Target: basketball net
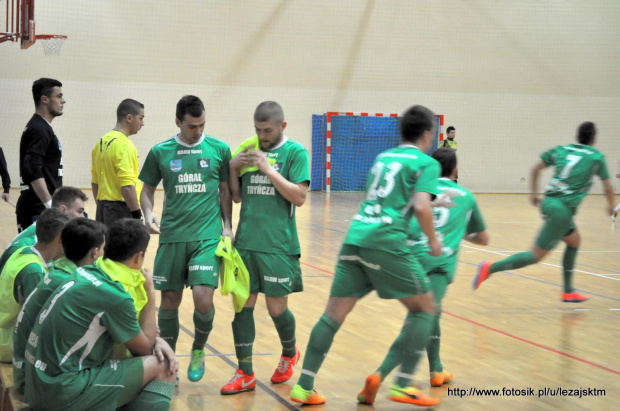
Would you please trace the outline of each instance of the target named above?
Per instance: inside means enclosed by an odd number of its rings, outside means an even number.
[[[62,47],[67,37],[60,35],[42,35],[41,37],[37,35],[37,40],[42,44],[44,51],[45,56],[60,56]]]

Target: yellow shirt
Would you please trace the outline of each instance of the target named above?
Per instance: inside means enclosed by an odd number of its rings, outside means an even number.
[[[139,199],[141,188],[141,184],[138,179],[139,171],[139,166],[137,150],[132,141],[120,131],[112,130],[101,138],[94,147],[91,154],[92,163],[91,168],[91,172],[92,182],[98,185],[98,189],[97,200],[116,201],[124,201],[121,191],[122,186],[135,186],[137,194]]]

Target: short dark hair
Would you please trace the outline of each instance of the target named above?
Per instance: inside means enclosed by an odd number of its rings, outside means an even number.
[[[427,131],[432,131],[436,121],[436,116],[432,111],[425,107],[420,105],[416,105],[408,109],[400,118],[399,124],[402,140],[409,142],[415,142]]]
[[[137,219],[125,218],[116,221],[109,227],[107,240],[104,249],[104,258],[119,262],[125,261],[134,255],[139,252],[145,252],[148,246],[150,238],[150,234],[143,223]]]
[[[254,122],[264,122],[274,120],[280,123],[284,122],[284,117],[283,110],[280,104],[274,101],[266,101],[259,104],[256,109],[254,115]]]
[[[447,134],[454,130],[455,132],[455,128],[453,126],[449,126],[446,130],[446,132]]]
[[[594,141],[597,132],[595,124],[591,122],[584,122],[579,126],[577,136],[577,141],[581,144],[591,145]]]
[[[52,242],[61,232],[61,231],[68,221],[70,221],[70,217],[66,213],[54,208],[43,210],[36,222],[36,232],[37,242],[48,244]]]
[[[185,114],[189,114],[192,117],[200,117],[205,110],[203,102],[198,97],[191,95],[186,95],[181,98],[177,104],[176,111],[176,117],[179,121],[183,121]]]
[[[33,99],[37,108],[39,106],[41,97],[44,96],[50,97],[54,87],[62,87],[62,83],[57,80],[49,78],[41,78],[33,82],[32,89]]]
[[[438,161],[441,167],[441,177],[450,177],[457,165],[457,160],[456,153],[453,149],[449,148],[439,148],[432,153],[432,158]]]
[[[136,116],[140,114],[140,110],[144,109],[144,105],[136,100],[130,99],[126,99],[121,102],[117,108],[117,122],[122,122],[126,117],[126,116],[130,114]]]
[[[62,186],[55,191],[52,197],[52,207],[58,208],[62,205],[68,207],[72,205],[78,198],[85,202],[89,199],[84,192],[77,188],[69,186]]]
[[[106,226],[99,222],[80,217],[72,220],[67,223],[62,230],[61,235],[61,240],[66,258],[74,262],[81,260],[87,255],[88,251],[94,247],[100,247],[105,240]]]

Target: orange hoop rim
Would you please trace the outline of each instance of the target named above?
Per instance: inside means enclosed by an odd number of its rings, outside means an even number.
[[[47,40],[56,38],[61,39],[66,39],[67,37],[66,35],[46,34],[38,35],[38,34],[34,37],[38,40]]]

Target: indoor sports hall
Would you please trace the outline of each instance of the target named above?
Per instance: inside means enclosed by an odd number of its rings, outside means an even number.
[[[546,149],[575,142],[578,124],[589,120],[597,125],[596,148],[605,155],[616,206],[620,200],[620,2],[613,0],[574,1],[346,0],[182,0],[84,1],[0,0],[0,141],[12,183],[9,202],[0,202],[0,247],[4,248],[17,233],[14,206],[20,194],[19,148],[22,131],[33,113],[32,81],[45,76],[61,80],[65,100],[64,113],[51,124],[62,146],[63,184],[82,188],[89,197],[85,210],[94,219],[96,205],[90,190],[91,150],[98,139],[114,127],[117,104],[126,97],[145,104],[144,128],[132,138],[142,165],[152,147],[176,134],[175,106],[180,97],[191,94],[201,97],[206,109],[206,132],[235,148],[254,133],[253,111],[261,101],[276,100],[284,109],[287,136],[305,146],[311,156],[311,190],[304,205],[296,210],[305,290],[288,298],[297,323],[297,342],[303,359],[310,332],[326,306],[339,250],[364,193],[366,178],[376,154],[398,144],[398,116],[413,104],[425,105],[437,115],[433,148],[444,144],[447,126],[456,128],[459,184],[475,194],[491,240],[487,247],[462,242],[455,279],[443,301],[441,355],[444,366],[456,375],[453,381],[440,387],[430,387],[428,364],[424,356],[416,370],[416,383],[425,393],[442,400],[436,409],[455,410],[505,409],[524,410],[613,409],[620,401],[620,232],[608,215],[601,180],[597,177],[574,219],[582,237],[573,278],[575,288],[590,299],[579,304],[561,302],[564,243],[558,246],[540,263],[494,274],[478,291],[471,288],[480,261],[501,259],[530,248],[541,224],[540,211],[529,204],[531,170]],[[180,311],[180,333],[177,348],[180,381],[172,400],[172,410],[289,410],[301,408],[288,398],[301,370],[300,364],[291,380],[274,386],[268,378],[279,357],[278,336],[260,295],[255,314],[254,368],[258,382],[255,391],[223,397],[219,390],[237,368],[231,325],[234,314],[230,297],[214,292],[217,315],[206,348],[206,374],[199,383],[188,382],[186,373],[193,336],[191,292],[187,289]],[[385,395],[394,376],[388,376],[373,406],[357,404],[356,397],[367,375],[375,370],[400,330],[407,311],[397,301],[380,299],[373,292],[359,302],[339,331],[316,379],[315,389],[327,398],[326,405],[303,408],[334,410],[406,410],[413,406],[389,401]],[[20,406],[9,398],[10,381],[3,370],[3,410]],[[152,268],[158,239],[152,235],[145,262]],[[548,169],[541,174],[538,190],[542,194],[553,173]],[[162,215],[163,191],[156,191],[154,213]],[[239,205],[234,205],[233,228],[238,222]]]

